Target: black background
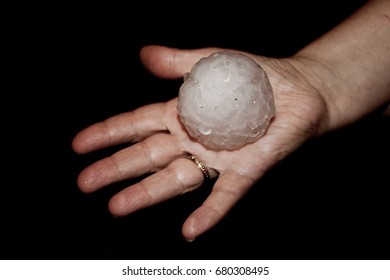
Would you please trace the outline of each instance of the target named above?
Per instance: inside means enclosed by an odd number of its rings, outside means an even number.
[[[220,224],[191,243],[185,242],[181,234],[181,226],[187,216],[198,207],[207,196],[214,182],[209,182],[196,191],[143,210],[123,218],[112,218],[107,209],[107,202],[114,193],[140,179],[121,182],[89,195],[79,192],[76,183],[78,173],[89,164],[120,149],[116,147],[81,156],[71,150],[71,141],[75,134],[86,126],[109,117],[150,103],[169,100],[177,95],[181,80],[161,80],[148,73],[140,63],[138,54],[141,47],[148,44],[158,44],[180,48],[225,47],[275,57],[289,56],[330,29],[362,5],[366,1],[314,1],[310,4],[299,1],[258,1],[257,5],[241,2],[215,5],[190,2],[177,5],[147,3],[143,5],[127,7],[105,5],[32,7],[39,12],[30,15],[28,6],[22,9],[29,19],[16,23],[18,32],[12,34],[15,39],[11,44],[15,60],[8,72],[17,76],[10,94],[14,105],[4,119],[5,160],[3,169],[2,222],[3,247],[0,253],[1,259],[388,259],[390,250],[388,219],[390,212],[389,196],[390,120],[376,112],[353,125],[308,142],[265,175],[237,205]]]

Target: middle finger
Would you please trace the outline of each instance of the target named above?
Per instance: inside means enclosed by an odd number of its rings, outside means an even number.
[[[120,151],[89,166],[81,172],[78,178],[78,185],[81,191],[88,193],[99,189],[112,183],[127,179],[134,178],[150,172],[155,172],[165,167],[175,159],[185,154],[178,146],[173,136],[167,133],[160,133],[149,137],[142,141]]]

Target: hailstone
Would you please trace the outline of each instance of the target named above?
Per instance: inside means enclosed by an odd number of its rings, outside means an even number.
[[[251,58],[243,54],[229,51],[220,51],[200,59],[193,67],[189,73],[185,73],[183,82],[179,89],[177,110],[181,121],[190,135],[207,148],[214,150],[230,150],[237,149],[260,138],[265,132],[275,114],[273,91],[266,72]]]

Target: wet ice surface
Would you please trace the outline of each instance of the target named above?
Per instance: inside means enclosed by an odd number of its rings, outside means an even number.
[[[272,87],[264,70],[251,58],[242,54],[232,52],[222,51],[200,59],[193,67],[190,73],[184,74],[184,81],[179,90],[178,103],[178,112],[181,120],[190,135],[206,147],[213,150],[232,149],[238,149],[246,144],[257,140],[265,133],[270,121],[275,113],[275,108]]]

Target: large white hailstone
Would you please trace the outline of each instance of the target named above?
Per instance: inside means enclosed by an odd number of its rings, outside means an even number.
[[[190,135],[207,148],[215,150],[227,149],[228,150],[237,149],[260,138],[265,132],[271,119],[275,114],[275,108],[272,88],[266,73],[254,60],[243,54],[225,51],[221,51],[200,59],[193,67],[190,73],[184,74],[184,81],[179,90],[178,103],[178,113],[182,122]]]

